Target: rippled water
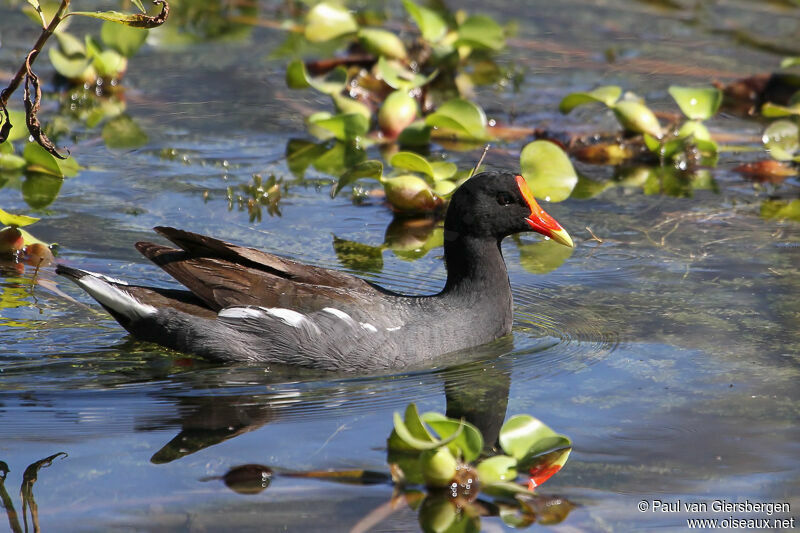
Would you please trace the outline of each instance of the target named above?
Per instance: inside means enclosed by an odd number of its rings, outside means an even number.
[[[437,367],[393,375],[356,376],[207,364],[133,340],[79,290],[47,269],[37,275],[44,283],[31,289],[32,271],[0,270],[0,459],[11,468],[3,486],[21,514],[17,490],[26,466],[58,452],[68,453],[40,471],[34,490],[42,530],[346,530],[391,497],[389,486],[346,486],[279,477],[259,495],[238,495],[213,478],[239,464],[255,463],[293,470],[352,468],[386,471],[384,446],[394,412],[414,400],[422,409],[469,415],[490,436],[509,415],[529,412],[573,439],[575,447],[566,468],[544,486],[541,493],[562,495],[577,505],[560,527],[570,530],[684,529],[687,514],[637,511],[640,500],[688,501],[737,500],[791,502],[795,517],[798,501],[800,392],[798,386],[800,225],[761,217],[761,206],[767,199],[797,199],[800,185],[795,177],[778,186],[755,186],[730,170],[753,154],[728,153],[713,174],[715,185],[684,198],[644,193],[641,187],[612,187],[590,199],[551,204],[547,210],[567,227],[578,245],[557,269],[532,235],[503,243],[517,309],[513,337],[441,360]],[[145,148],[127,151],[104,148],[95,131],[76,131],[72,152],[87,169],[66,182],[35,228],[39,238],[60,243],[60,261],[129,280],[170,286],[170,278],[135,253],[133,242],[153,238],[151,226],[172,225],[277,252],[318,265],[347,269],[399,291],[431,293],[444,283],[440,247],[414,262],[385,249],[382,270],[341,263],[333,248],[334,237],[380,247],[393,215],[378,202],[354,207],[346,197],[328,198],[328,177],[309,168],[305,181],[292,185],[280,203],[281,215],[250,223],[247,212],[228,208],[226,187],[249,183],[254,172],[294,180],[283,158],[288,139],[305,137],[301,111],[326,105],[307,93],[288,93],[283,86],[283,61],[267,57],[283,37],[278,31],[254,28],[242,40],[168,48],[147,46],[130,62],[127,111],[150,137]],[[574,1],[488,7],[500,20],[520,19],[519,34],[502,60],[527,70],[522,92],[481,90],[478,97],[490,115],[526,126],[555,129],[610,125],[600,112],[554,113],[566,92],[616,82],[643,94],[658,109],[670,109],[668,84],[700,84],[773,69],[781,56],[736,40],[735,28],[752,28],[759,37],[777,39],[799,34],[800,13],[777,2],[715,2],[697,10],[669,8],[694,2]],[[0,74],[11,70],[30,39],[16,10],[0,2]],[[709,125],[754,144],[763,126],[753,121],[721,115]],[[416,515],[407,508],[391,515],[377,530],[416,529]],[[0,188],[0,207],[13,212],[29,212],[18,188]],[[518,144],[491,151],[488,166],[516,166]],[[477,151],[454,154],[465,167],[481,155]],[[589,177],[604,178],[607,169],[581,165]],[[484,518],[485,529],[502,527],[498,519]],[[618,60],[609,65],[605,52],[612,48]]]

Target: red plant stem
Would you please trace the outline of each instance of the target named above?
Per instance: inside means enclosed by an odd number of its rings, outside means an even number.
[[[62,0],[60,7],[47,27],[43,29],[41,34],[31,50],[33,52],[30,56],[29,63],[33,63],[46,42],[53,33],[58,25],[63,20],[63,16],[68,8],[71,0]],[[18,87],[27,71],[26,64],[23,62],[16,74],[9,84],[0,94],[0,106],[5,108],[10,97]]]

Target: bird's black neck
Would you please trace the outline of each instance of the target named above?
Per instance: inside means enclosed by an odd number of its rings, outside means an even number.
[[[445,229],[445,240],[444,244],[445,260],[448,277],[442,294],[452,295],[471,294],[484,298],[488,297],[492,299],[497,298],[510,301],[510,288],[507,271],[500,247],[500,241],[494,237],[477,237],[464,235]]]

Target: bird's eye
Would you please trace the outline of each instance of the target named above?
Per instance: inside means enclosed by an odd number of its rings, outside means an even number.
[[[514,203],[514,199],[510,193],[502,191],[497,194],[497,200],[500,205],[506,206]]]

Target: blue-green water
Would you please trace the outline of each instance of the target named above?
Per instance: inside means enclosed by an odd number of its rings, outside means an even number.
[[[751,153],[725,153],[711,183],[683,198],[655,193],[634,184],[610,187],[591,198],[548,205],[546,209],[570,231],[578,247],[556,270],[540,266],[536,236],[503,244],[517,307],[513,338],[471,353],[468,362],[445,360],[438,368],[397,375],[339,376],[206,364],[134,340],[84,294],[46,268],[37,275],[45,284],[31,289],[32,271],[3,270],[0,280],[0,458],[10,469],[4,485],[18,513],[23,509],[17,490],[27,465],[61,451],[69,455],[40,470],[34,491],[42,531],[135,530],[347,530],[391,497],[390,486],[344,486],[279,476],[259,495],[238,495],[216,479],[235,465],[255,463],[292,470],[363,468],[386,472],[384,442],[391,429],[391,415],[413,400],[424,410],[477,408],[488,428],[517,413],[531,413],[575,442],[569,463],[539,491],[563,496],[577,506],[559,527],[566,530],[685,530],[686,518],[725,518],[729,515],[639,512],[640,500],[789,502],[797,517],[800,469],[797,422],[799,418],[800,225],[761,216],[765,202],[796,200],[800,187],[796,176],[779,185],[753,185],[731,169],[756,157]],[[381,269],[342,263],[333,248],[334,237],[380,247],[393,214],[376,200],[355,207],[345,195],[329,199],[330,176],[309,167],[302,182],[288,170],[284,156],[289,138],[307,138],[302,115],[329,105],[309,92],[288,92],[282,79],[286,60],[269,57],[285,36],[277,30],[247,27],[233,39],[176,46],[157,31],[132,61],[125,80],[127,111],[149,138],[143,148],[107,149],[97,131],[76,127],[69,149],[86,169],[63,183],[58,198],[43,211],[33,213],[24,201],[24,178],[0,188],[0,208],[43,217],[32,229],[40,239],[60,243],[59,261],[129,280],[170,286],[169,277],[137,255],[132,243],[153,238],[151,226],[171,225],[276,252],[314,264],[351,270],[397,290],[430,293],[444,284],[440,247],[413,262],[387,248]],[[557,103],[567,92],[615,82],[643,95],[659,110],[675,110],[665,89],[671,84],[702,84],[775,69],[781,56],[737,41],[729,30],[736,26],[790,44],[800,31],[800,10],[771,2],[677,2],[687,9],[670,9],[654,2],[576,0],[479,6],[500,20],[519,20],[519,34],[499,60],[526,71],[521,91],[480,89],[477,98],[491,117],[525,126],[558,130],[613,127],[613,120],[595,108],[558,116]],[[280,203],[281,214],[250,223],[247,210],[229,209],[225,188],[251,183],[253,173],[282,178],[287,185]],[[35,35],[14,6],[0,7],[0,74],[15,69]],[[708,125],[755,146],[763,124],[724,114]],[[489,167],[516,167],[522,142],[496,146],[486,159]],[[416,514],[406,507],[390,515],[375,530],[414,530]],[[449,154],[461,166],[471,166],[481,154],[476,151]],[[605,167],[578,166],[590,177],[601,180],[610,172]],[[498,518],[483,518],[486,531],[503,527]],[[605,61],[610,48],[618,60]]]

